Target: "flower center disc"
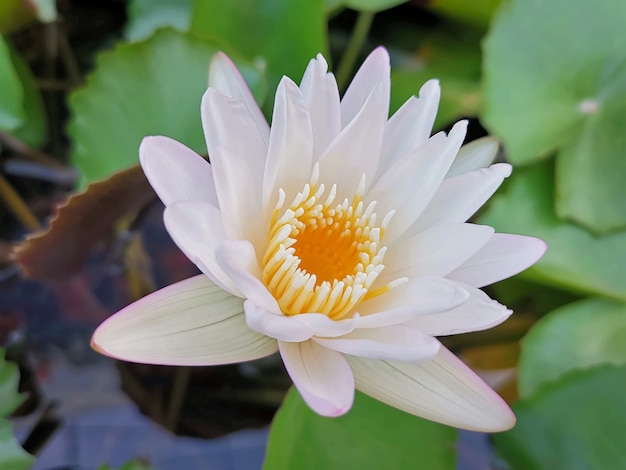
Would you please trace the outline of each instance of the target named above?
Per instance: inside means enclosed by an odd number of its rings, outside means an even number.
[[[336,187],[332,187],[326,197],[324,185],[309,183],[298,193],[289,207],[285,209],[285,193],[280,189],[278,202],[274,210],[267,248],[263,260],[262,280],[280,305],[283,314],[290,315],[305,313],[323,313],[334,319],[339,319],[351,312],[367,293],[373,282],[384,268],[383,259],[387,247],[381,246],[381,240],[392,213],[388,214],[380,224],[376,225],[375,201],[365,207],[359,193],[350,202],[347,198],[340,204],[335,203]]]

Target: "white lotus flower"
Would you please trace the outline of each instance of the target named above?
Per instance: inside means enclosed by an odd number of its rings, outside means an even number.
[[[478,289],[531,266],[544,252],[545,243],[535,238],[495,233],[491,227],[465,223],[511,172],[509,164],[491,164],[498,144],[489,138],[461,147],[468,123],[458,122],[449,133],[430,136],[440,94],[438,81],[429,81],[388,120],[390,84],[389,56],[381,47],[368,56],[341,101],[334,78],[321,54],[310,62],[299,87],[285,76],[277,88],[271,130],[239,73],[227,57],[218,53],[211,62],[209,88],[202,99],[201,114],[211,164],[178,142],[165,137],[146,137],[140,146],[140,160],[146,176],[165,205],[164,221],[172,238],[203,274],[166,287],[132,304],[105,321],[94,334],[93,345],[99,352],[125,360],[150,364],[203,365],[226,364],[264,357],[278,350],[297,389],[311,408],[323,416],[339,416],[351,408],[355,389],[407,412],[456,427],[484,431],[510,429],[516,419],[502,399],[434,337],[485,329],[501,323],[512,313]]]

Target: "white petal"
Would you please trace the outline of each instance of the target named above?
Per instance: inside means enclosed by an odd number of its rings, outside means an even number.
[[[411,97],[396,112],[389,120],[385,129],[382,151],[382,159],[385,165],[390,165],[399,158],[414,150],[430,137],[435,119],[440,97],[440,88],[438,80],[428,80],[421,88],[419,92],[419,98]]]
[[[510,277],[528,268],[541,258],[547,249],[546,243],[542,240],[532,237],[508,234],[495,234],[491,240],[477,253],[458,268],[449,274],[448,278],[463,282],[476,287],[482,287]]]
[[[254,304],[252,300],[248,299],[244,303],[247,324],[252,329],[267,336],[283,341],[292,342],[298,342],[307,340],[313,336],[313,330],[301,322],[299,322],[295,316],[287,316],[270,312],[261,308]]]
[[[442,133],[433,136],[413,152],[402,157],[382,175],[367,195],[367,200],[378,200],[377,213],[384,214],[392,210],[396,211],[385,233],[385,239],[388,243],[404,233],[418,217],[427,206],[439,187],[462,143],[467,129],[467,121],[459,121],[452,129],[447,137]]]
[[[436,339],[415,328],[403,325],[372,329],[360,329],[338,338],[322,338],[314,337],[313,340],[325,347],[347,354],[366,358],[417,362],[432,359],[438,352],[440,344]]]
[[[352,407],[354,396],[354,378],[351,370],[345,358],[339,353],[323,347],[311,341],[299,343],[291,343],[279,341],[279,349],[286,368],[296,387],[304,400],[314,411],[323,416],[334,417],[345,414]]]
[[[343,129],[360,113],[364,104],[375,89],[380,88],[382,92],[382,98],[386,107],[385,116],[385,121],[388,113],[390,82],[390,62],[388,52],[382,47],[378,47],[369,54],[359,69],[345,93],[341,101],[341,125]]]
[[[366,185],[371,185],[378,166],[383,133],[387,115],[388,99],[386,99],[384,89],[380,86],[376,86],[358,114],[330,145],[319,160],[320,182],[327,184],[337,183],[337,198],[340,203],[346,196],[350,200],[354,197],[363,174],[366,178]]]
[[[449,225],[437,225],[424,230],[409,238],[401,238],[397,240],[389,247],[384,259],[385,269],[378,278],[382,284],[404,277],[412,278],[422,276],[428,276],[443,277],[460,266],[481,249],[490,239],[495,231],[492,227],[472,224],[451,224]]]
[[[352,317],[339,320],[332,320],[327,315],[318,313],[306,313],[295,315],[292,318],[305,325],[313,331],[313,335],[323,337],[335,337],[347,334],[353,331],[359,324],[359,319],[358,315]]]
[[[433,336],[443,336],[483,330],[496,326],[506,320],[513,313],[508,308],[494,300],[481,291],[468,285],[462,285],[470,295],[466,301],[453,309],[444,312],[416,317],[406,323],[414,326]]]
[[[184,145],[172,139],[162,136],[152,136],[143,138],[140,146],[139,153],[142,168],[151,185],[159,197],[166,206],[177,200],[199,200],[218,206],[211,166],[206,160]]]
[[[242,299],[232,296],[215,285],[203,274],[169,286],[153,293],[128,306],[101,324],[93,335],[92,344],[97,351],[121,360],[151,364],[176,365],[213,365],[233,363],[260,358],[277,351],[276,341],[249,329],[246,324],[243,311]]]
[[[263,202],[266,209],[273,210],[278,196],[278,188],[282,188],[286,194],[292,197],[299,192],[311,177],[313,140],[310,116],[305,102],[296,84],[284,76],[279,85],[276,93],[269,147],[265,169],[263,188]],[[271,212],[265,215],[270,216]]]
[[[203,97],[201,110],[204,130],[210,159],[214,174],[215,186],[223,219],[225,231],[229,238],[250,240],[256,245],[260,244],[262,221],[258,215],[261,211],[261,188],[267,148],[265,143],[247,107],[237,99],[227,97],[210,87]]]
[[[167,207],[164,212],[164,222],[169,234],[180,249],[193,262],[215,283],[232,294],[241,297],[241,292],[224,272],[215,259],[217,247],[224,241],[225,236],[221,222],[221,215],[219,210],[208,203],[197,201],[179,201]]]
[[[458,284],[441,278],[416,278],[402,285],[395,287],[388,292],[363,302],[357,307],[362,316],[359,320],[359,328],[372,328],[402,323],[417,316],[447,311],[463,303],[469,296],[468,292]]]
[[[458,155],[451,167],[446,177],[448,178],[467,173],[478,169],[485,168],[492,164],[496,157],[499,145],[498,139],[490,137],[484,137],[473,141],[461,147]]]
[[[278,304],[272,295],[260,280],[260,273],[254,248],[250,242],[241,240],[228,240],[221,243],[216,250],[216,259],[219,265],[228,276],[244,297],[253,301],[256,306],[269,312],[282,315]]]
[[[406,412],[448,425],[475,431],[488,432],[504,431],[514,426],[515,417],[505,402],[474,373],[449,351],[442,346],[438,354],[433,360],[419,363],[412,363],[393,361],[379,361],[349,356],[347,358],[354,372],[357,389],[381,401]]]
[[[335,76],[331,73],[327,73],[328,69],[327,62],[320,53],[316,58],[310,61],[302,79],[300,88],[310,112],[313,134],[313,162],[317,161],[328,146],[341,130],[340,98]]]
[[[465,222],[489,199],[502,183],[511,173],[511,165],[503,163],[493,165],[488,168],[480,169],[444,180],[436,193],[426,208],[408,231],[412,233],[436,224],[455,223]]]
[[[215,88],[223,94],[228,96],[232,96],[242,102],[248,109],[257,126],[259,132],[267,144],[269,141],[270,128],[264,116],[241,74],[230,58],[220,51],[212,56],[209,68],[209,86]]]

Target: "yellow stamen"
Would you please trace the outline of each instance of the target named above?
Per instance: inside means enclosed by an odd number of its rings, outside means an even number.
[[[357,192],[351,201],[346,198],[340,203],[335,203],[337,187],[333,185],[327,193],[324,184],[317,185],[317,167],[311,179],[295,197],[289,207],[285,208],[285,193],[279,189],[279,199],[274,211],[266,249],[263,259],[262,280],[277,300],[284,314],[289,315],[310,312],[323,313],[334,319],[339,319],[351,313],[361,300],[386,292],[392,286],[383,286],[367,294],[371,286],[384,268],[383,260],[386,249],[382,244],[383,235],[394,212],[388,213],[378,225],[377,215],[374,211],[376,203],[372,202],[366,206],[362,198],[365,182],[364,176]]]

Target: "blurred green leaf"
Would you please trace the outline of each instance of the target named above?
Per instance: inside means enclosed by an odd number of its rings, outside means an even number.
[[[18,393],[19,377],[19,371],[17,365],[10,362],[6,362],[4,358],[5,352],[0,347],[0,468],[4,470],[23,470],[31,467],[34,461],[33,457],[24,451],[13,435],[12,426],[10,422],[2,418],[7,416],[13,412],[23,401],[26,396]]]
[[[516,314],[522,312],[531,314],[536,318],[543,315],[564,305],[581,299],[582,295],[543,284],[528,281],[519,275],[514,277],[503,280],[489,286],[489,291],[495,294],[492,297],[513,310]]]
[[[30,8],[25,0],[2,0],[0,3],[0,34],[8,34],[19,29],[24,26],[36,20],[34,11]]]
[[[325,8],[325,12],[329,15],[332,15],[340,11],[344,6],[344,0],[325,0],[324,4]]]
[[[505,433],[494,435],[495,450],[508,461],[513,469],[534,470],[553,470],[557,469],[578,470],[614,470],[626,468],[626,448],[623,443],[626,432],[626,401],[623,394],[626,389],[626,366],[601,366],[581,371],[576,371],[541,389],[531,397],[512,406],[518,418],[516,427]]]
[[[548,161],[524,170],[518,170],[509,181],[505,183],[505,192],[500,192],[492,201],[489,207],[478,219],[479,223],[494,226],[499,232],[518,233],[536,236],[545,240],[549,246],[547,252],[537,264],[521,275],[530,279],[574,291],[591,293],[626,300],[626,249],[626,232],[616,233],[597,237],[577,225],[559,220],[553,210],[554,186],[552,162]]]
[[[475,26],[484,30],[489,26],[491,19],[501,2],[501,0],[474,0],[470,1],[464,0],[430,0],[425,3],[428,8],[442,15],[460,22]]]
[[[42,98],[34,77],[29,67],[14,49],[11,49],[11,57],[16,72],[21,82],[24,92],[23,106],[24,116],[22,124],[10,133],[29,146],[35,148],[39,148],[44,144],[47,134],[47,127],[45,111]]]
[[[347,415],[337,418],[324,418],[313,412],[304,402],[295,388],[291,388],[272,424],[264,468],[268,470],[347,469],[387,469],[414,468],[418,461],[420,468],[432,470],[451,470],[455,468],[454,444],[458,433],[452,428],[418,418],[388,406],[357,391],[354,407]]]
[[[165,135],[180,141],[200,153],[207,153],[200,121],[200,105],[202,95],[207,88],[209,59],[217,49],[214,44],[191,35],[169,30],[160,30],[145,42],[119,45],[114,51],[104,53],[100,56],[95,70],[88,80],[86,86],[72,95],[69,101],[72,114],[68,132],[73,140],[72,159],[88,181],[103,178],[138,162],[138,148],[143,137],[149,135]],[[251,67],[237,61],[253,90],[258,92],[264,87],[260,73]]]
[[[577,221],[594,231],[604,233],[626,225],[626,187],[623,183],[623,176],[626,172],[626,133],[622,131],[626,118],[626,43],[623,38],[626,3],[621,0],[601,0],[594,2],[583,0],[513,0],[503,5],[494,20],[492,29],[485,42],[485,106],[484,121],[492,133],[503,139],[512,163],[527,164],[557,151],[557,212],[559,216]]]
[[[519,388],[521,396],[529,396],[545,383],[558,378],[570,370],[587,367],[603,363],[625,364],[626,358],[626,303],[597,298],[584,300],[565,306],[550,313],[533,326],[522,342],[522,346],[519,370]]]
[[[391,110],[395,111],[412,95],[417,95],[420,88],[428,79],[436,78],[440,80],[442,92],[439,108],[434,128],[440,128],[461,117],[469,117],[477,115],[482,103],[482,99],[480,87],[481,65],[481,60],[478,37],[467,37],[462,40],[452,40],[440,37],[431,37],[426,40],[416,55],[409,57],[403,62],[394,64],[391,75],[392,81]]]
[[[386,10],[406,2],[406,0],[345,0],[343,3],[345,6],[355,10],[376,12]]]
[[[229,45],[250,60],[263,60],[266,66],[270,95],[265,107],[266,111],[272,108],[274,91],[281,77],[286,75],[298,83],[308,63],[318,52],[327,56],[327,42],[325,4],[323,0],[278,1],[272,0],[242,0],[235,2],[228,0],[196,0],[192,14],[191,30],[204,37],[210,37]]]
[[[24,90],[17,71],[12,60],[10,48],[0,35],[0,130],[11,131],[20,126],[26,118],[23,105],[24,99]]]
[[[34,462],[34,457],[24,451],[13,434],[11,422],[0,418],[0,467],[4,470],[25,470],[30,468]]]
[[[128,20],[125,30],[125,36],[128,41],[138,41],[149,37],[158,29],[164,27],[172,27],[181,31],[189,30],[193,0],[130,0],[128,4]]]
[[[0,418],[9,416],[24,400],[25,396],[22,394],[18,393],[19,377],[19,371],[17,365],[11,362],[4,361],[4,350],[0,349]]]

